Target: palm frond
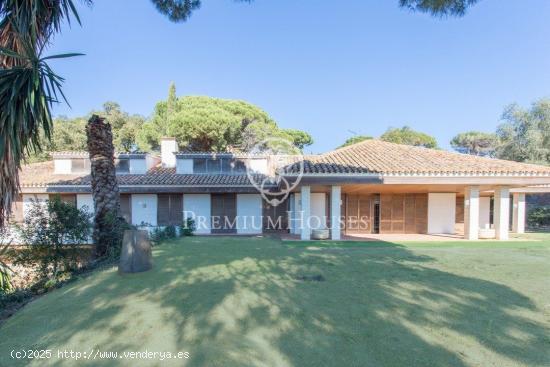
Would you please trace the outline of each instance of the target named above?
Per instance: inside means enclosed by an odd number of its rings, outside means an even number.
[[[26,155],[41,150],[41,134],[50,140],[52,128],[51,107],[54,103],[67,100],[61,89],[64,79],[55,73],[46,62],[50,59],[72,57],[80,54],[61,54],[41,58],[42,53],[52,34],[59,32],[64,21],[70,22],[74,18],[80,25],[80,20],[73,0],[0,0],[0,95],[0,137],[0,227],[4,226],[11,211],[12,203],[19,189],[19,170]],[[82,0],[89,5],[92,0]]]

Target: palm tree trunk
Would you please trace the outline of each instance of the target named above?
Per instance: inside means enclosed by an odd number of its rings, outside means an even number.
[[[87,144],[91,162],[91,182],[95,213],[93,233],[93,239],[95,246],[95,254],[98,258],[109,254],[113,250],[117,249],[121,242],[119,227],[120,198],[119,190],[116,178],[116,172],[114,162],[114,150],[112,133],[110,124],[106,123],[103,118],[93,115],[89,120],[86,127],[87,139]]]

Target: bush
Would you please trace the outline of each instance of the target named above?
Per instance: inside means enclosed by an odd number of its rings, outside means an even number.
[[[190,217],[189,217],[184,220],[184,221],[180,227],[180,234],[183,236],[193,236],[196,229],[196,225],[194,219]]]
[[[63,202],[58,196],[45,202],[33,201],[26,215],[23,224],[17,227],[21,240],[27,246],[16,253],[14,263],[29,266],[37,265],[41,276],[56,278],[59,271],[70,271],[77,268],[80,260],[79,247],[88,243],[91,229],[90,220],[91,215],[84,209],[79,209],[74,204]]]
[[[166,235],[165,231],[161,228],[160,227],[156,227],[151,231],[150,236],[151,242],[156,245],[166,239]]]
[[[543,227],[550,226],[550,207],[538,207],[531,210],[528,215],[528,225],[532,227]]]
[[[165,238],[170,239],[176,238],[177,237],[177,233],[176,228],[174,225],[170,225],[166,227],[165,228],[164,230]]]
[[[113,259],[117,259],[120,255],[121,250],[122,246],[123,235],[125,230],[129,230],[134,228],[132,225],[128,224],[124,218],[119,216],[118,217],[112,213],[107,213],[104,218],[107,225],[103,227],[109,230],[102,233],[102,237],[108,245],[106,249],[106,253],[102,256],[97,257],[105,257]]]

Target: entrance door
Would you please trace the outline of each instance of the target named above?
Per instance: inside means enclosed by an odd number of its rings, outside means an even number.
[[[236,233],[237,229],[236,216],[236,194],[211,194],[211,209],[212,233]]]

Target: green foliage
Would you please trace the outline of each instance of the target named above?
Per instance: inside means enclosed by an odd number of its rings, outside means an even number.
[[[10,242],[4,242],[4,240],[8,235],[7,231],[1,228],[0,233],[0,294],[7,291],[11,290],[11,277],[12,269],[8,265],[7,261],[10,247]]]
[[[438,147],[436,139],[433,137],[424,133],[416,131],[407,126],[400,128],[389,128],[380,138],[381,140],[398,144],[410,145],[414,146],[418,146],[437,149]]]
[[[177,237],[177,231],[175,226],[173,225],[169,225],[164,228],[164,233],[166,238],[168,239],[172,239]]]
[[[193,236],[195,231],[196,231],[196,224],[194,219],[190,217],[189,217],[184,220],[180,227],[180,234],[183,236]]]
[[[144,150],[158,150],[161,136],[175,136],[181,149],[196,151],[225,151],[237,148],[247,151],[260,142],[268,138],[280,138],[293,142],[295,146],[301,149],[305,146],[312,143],[312,138],[307,133],[292,129],[280,129],[275,122],[266,112],[255,106],[244,101],[220,99],[202,96],[189,96],[175,99],[175,88],[173,83],[170,88],[168,100],[157,103],[154,114],[149,122],[144,124],[137,138],[139,147]]]
[[[306,132],[300,130],[294,129],[285,129],[284,128],[283,133],[288,135],[292,138],[291,140],[296,147],[302,151],[305,147],[313,144],[313,138]]]
[[[480,0],[399,0],[399,5],[414,11],[418,11],[441,17],[446,16],[463,16],[468,8],[478,2]]]
[[[58,196],[45,202],[36,201],[32,203],[25,217],[25,222],[17,228],[21,239],[27,246],[23,249],[18,251],[14,262],[27,266],[38,265],[41,276],[46,277],[52,276],[56,277],[59,271],[69,271],[77,268],[79,260],[79,247],[88,243],[90,232],[90,215],[84,208],[80,209],[73,204],[64,202]]]
[[[497,128],[497,135],[501,142],[495,151],[498,158],[524,162],[543,164],[550,164],[550,99],[542,99],[532,104],[531,108],[526,110],[520,107],[516,104],[512,104],[505,109],[502,118],[504,122]]]
[[[530,227],[550,227],[550,207],[538,207],[529,211],[527,220]]]
[[[495,151],[498,146],[499,142],[498,138],[495,134],[475,131],[469,131],[471,132],[460,133],[453,138],[450,143],[454,149],[462,153],[483,156],[493,156]]]
[[[363,141],[372,139],[372,137],[371,136],[363,135],[359,135],[348,138],[344,143],[337,148],[340,148],[355,144],[360,142]]]
[[[42,151],[31,154],[28,159],[29,163],[50,160],[50,152],[61,151],[82,151],[87,149],[87,140],[85,129],[87,121],[91,115],[96,114],[106,119],[111,124],[113,135],[113,143],[117,152],[130,152],[137,149],[137,136],[145,121],[145,118],[136,114],[133,115],[126,112],[122,111],[118,102],[104,102],[102,111],[92,111],[88,116],[72,118],[70,119],[64,116],[61,116],[53,120],[53,132],[49,141],[42,135],[42,139],[45,143]]]

